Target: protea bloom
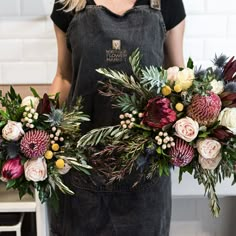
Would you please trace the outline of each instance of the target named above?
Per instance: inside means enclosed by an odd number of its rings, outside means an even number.
[[[149,100],[144,113],[143,118],[143,124],[156,129],[161,128],[175,121],[176,119],[176,112],[170,108],[170,100],[166,98],[163,98],[159,96]]]
[[[21,166],[21,160],[19,156],[14,158],[13,158],[6,161],[3,165],[1,173],[2,177],[6,180],[10,180],[19,178],[23,173],[24,172],[24,168],[22,164]]]
[[[24,155],[29,158],[35,158],[43,156],[44,154],[47,150],[49,144],[50,138],[46,131],[40,130],[29,130],[22,139],[20,145],[21,150]]]
[[[192,160],[194,156],[194,148],[185,141],[179,138],[176,138],[175,141],[175,146],[171,147],[169,150],[169,154],[171,157],[171,162],[174,166],[181,167],[188,165]]]
[[[221,100],[219,96],[212,92],[208,92],[208,95],[204,96],[199,94],[194,95],[190,104],[187,109],[187,116],[191,117],[193,120],[197,121],[200,125],[209,126],[213,124],[217,119],[221,110]]]
[[[226,141],[230,139],[232,136],[233,138],[234,133],[233,135],[232,131],[227,128],[223,126],[218,126],[217,128],[212,131],[212,136],[216,138],[221,141]]]
[[[224,75],[224,80],[229,82],[230,81],[236,80],[236,60],[234,60],[234,57],[232,57],[225,66],[224,69],[223,73]]]

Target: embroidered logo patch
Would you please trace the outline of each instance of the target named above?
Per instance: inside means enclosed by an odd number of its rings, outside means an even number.
[[[127,60],[127,50],[123,49],[122,48],[122,44],[121,40],[117,39],[113,39],[111,43],[111,49],[106,50],[106,61],[109,62],[122,62],[122,61],[126,62]]]

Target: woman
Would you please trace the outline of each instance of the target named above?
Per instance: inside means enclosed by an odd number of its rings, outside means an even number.
[[[90,115],[91,122],[83,127],[82,131],[85,132],[93,128],[119,123],[117,110],[111,109],[110,99],[99,94],[97,81],[103,79],[94,69],[102,67],[123,70],[131,74],[131,69],[128,62],[128,57],[136,48],[140,49],[142,56],[142,65],[147,66],[151,65],[168,67],[174,65],[184,67],[182,47],[183,39],[185,14],[182,0],[164,0],[161,5],[159,0],[121,0],[106,0],[61,0],[61,3],[56,2],[51,17],[54,23],[58,47],[58,65],[56,75],[49,93],[61,92],[61,102],[67,101],[69,105],[73,104],[78,96],[83,96],[84,105],[84,112]],[[106,185],[106,178],[93,172],[90,178],[80,177],[78,172],[67,176],[66,182],[76,192],[75,196],[61,196],[59,213],[51,219],[51,234],[57,236],[117,236],[121,235],[136,236],[169,236],[169,231],[171,211],[171,190],[170,177],[154,177],[151,181],[143,180],[136,188],[132,188],[132,183],[139,173],[134,173],[121,182],[116,182],[111,185]]]

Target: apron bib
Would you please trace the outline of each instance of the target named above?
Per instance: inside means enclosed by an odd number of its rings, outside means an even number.
[[[86,132],[91,129],[119,123],[119,111],[112,109],[110,98],[98,94],[98,81],[105,79],[94,70],[103,67],[120,70],[132,74],[128,58],[135,49],[139,48],[142,56],[141,62],[142,66],[161,66],[164,58],[163,48],[166,30],[160,9],[159,0],[151,0],[150,5],[136,5],[121,16],[114,13],[102,6],[96,6],[93,0],[89,0],[84,9],[76,13],[68,29],[67,36],[67,43],[72,55],[73,70],[72,85],[68,100],[70,105],[74,104],[78,96],[82,96],[84,112],[90,116],[91,122],[87,122],[82,127],[82,132]],[[171,205],[171,189],[170,176],[157,177],[139,184],[137,188],[132,189],[132,176],[120,183],[109,186],[104,185],[101,181],[94,179],[95,184],[80,177],[78,173],[72,172],[64,177],[65,184],[69,185],[76,194],[72,197],[60,193],[60,201],[59,214],[51,216],[51,235],[58,236],[169,236]]]

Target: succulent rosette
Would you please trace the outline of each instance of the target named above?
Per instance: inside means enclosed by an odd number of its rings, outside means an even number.
[[[159,96],[149,100],[144,112],[143,117],[143,124],[144,124],[152,128],[159,129],[160,129],[169,124],[174,122],[176,119],[176,112],[170,108],[170,100],[166,98],[163,98]]]

